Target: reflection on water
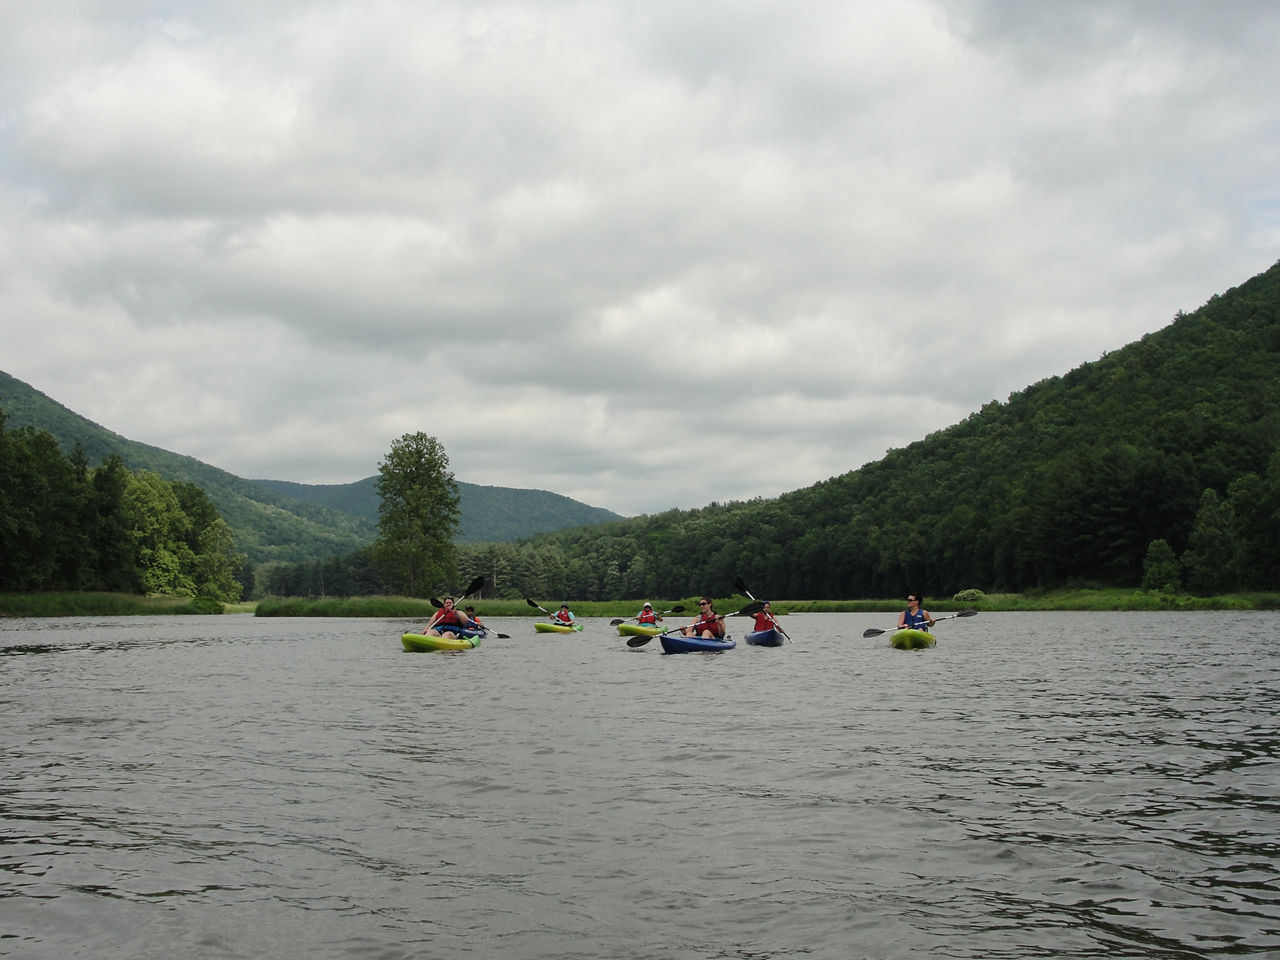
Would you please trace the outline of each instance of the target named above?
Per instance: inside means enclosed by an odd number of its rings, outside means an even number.
[[[601,619],[576,636],[534,635],[530,620],[497,625],[512,636],[459,654],[404,654],[399,642],[405,621],[169,618],[0,622],[0,955],[19,957],[545,957],[1152,957],[1273,956],[1280,952],[1280,631],[1275,614],[988,614],[940,625],[937,648],[907,653],[860,634],[883,617],[814,614],[787,618],[794,645],[679,656],[629,647]]]

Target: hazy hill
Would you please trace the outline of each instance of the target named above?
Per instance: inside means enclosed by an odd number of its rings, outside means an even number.
[[[202,487],[235,532],[237,545],[254,562],[312,560],[350,552],[375,539],[378,502],[373,477],[342,485],[311,485],[277,481],[244,479],[195,459],[123,437],[79,415],[25,383],[0,370],[0,411],[7,417],[6,430],[29,426],[49,432],[67,454],[79,442],[90,464],[99,464],[111,453],[119,454],[130,471],[150,470],[170,480],[183,480]],[[461,514],[460,542],[510,541],[541,532],[617,519],[618,514],[545,491],[482,486],[459,482]]]

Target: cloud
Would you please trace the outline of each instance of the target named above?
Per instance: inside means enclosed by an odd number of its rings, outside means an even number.
[[[65,3],[0,14],[0,318],[5,370],[115,431],[254,477],[336,483],[370,476],[396,436],[422,429],[444,443],[459,480],[548,489],[628,514],[782,493],[855,468],[1027,385],[1116,349],[1273,263],[1280,247],[1280,123],[1271,104],[1280,13],[1265,3],[1032,5],[1002,2],[620,4],[336,2],[172,6],[142,0],[108,5]]]

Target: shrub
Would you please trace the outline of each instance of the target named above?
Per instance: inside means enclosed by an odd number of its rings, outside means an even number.
[[[982,590],[974,588],[968,588],[958,592],[953,596],[953,600],[960,603],[976,603],[981,602],[986,599],[986,595]]]

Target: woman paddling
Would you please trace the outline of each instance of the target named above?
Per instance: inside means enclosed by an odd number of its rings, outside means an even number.
[[[704,596],[699,602],[700,612],[699,618],[684,627],[682,632],[684,636],[696,636],[708,639],[723,639],[725,635],[725,625],[723,617],[715,613],[711,599]]]
[[[918,594],[912,593],[907,597],[908,607],[900,616],[898,623],[898,629],[913,629],[925,632],[936,623],[927,610],[920,609],[920,598]]]
[[[423,635],[456,637],[461,629],[475,626],[464,615],[455,609],[453,597],[446,597],[441,608],[437,611],[423,631]]]

